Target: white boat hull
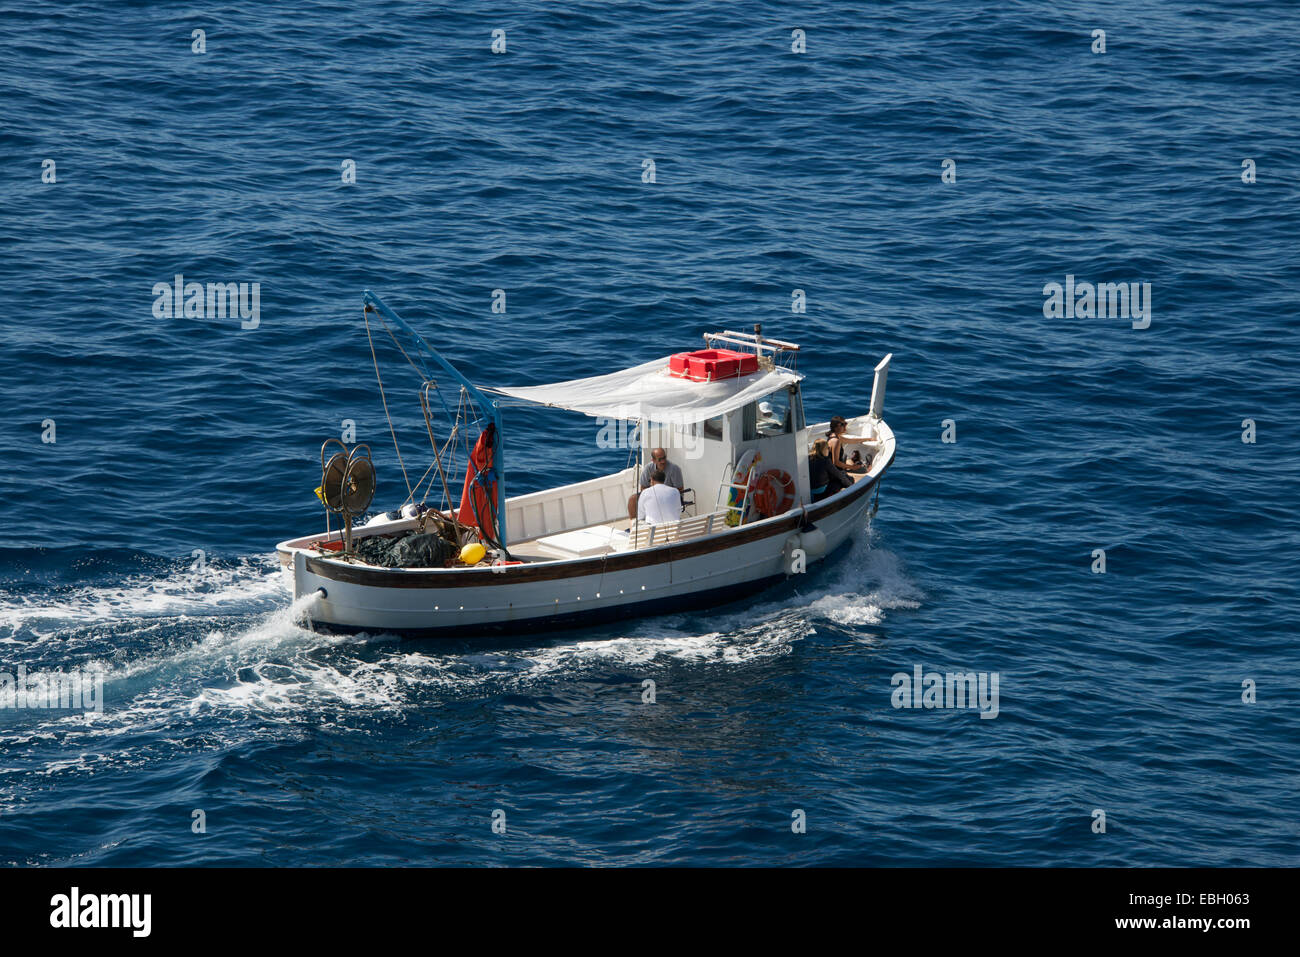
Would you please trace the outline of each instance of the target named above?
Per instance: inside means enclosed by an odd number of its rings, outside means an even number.
[[[737,600],[804,570],[838,549],[865,525],[864,517],[893,458],[893,437],[881,423],[888,437],[869,474],[830,498],[767,519],[698,538],[588,558],[488,567],[441,569],[386,569],[344,561],[287,542],[280,546],[281,556],[292,569],[295,598],[320,592],[309,611],[308,626],[324,631],[394,633],[410,636],[459,638],[482,634],[525,634],[533,631],[580,626],[721,604]]]

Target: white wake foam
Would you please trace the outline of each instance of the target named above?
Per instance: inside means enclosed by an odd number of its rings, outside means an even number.
[[[856,544],[834,576],[807,607],[816,616],[844,626],[877,625],[883,622],[889,609],[917,609],[924,594],[906,575],[897,556],[888,550],[876,548],[861,548]]]
[[[65,596],[40,598],[0,594],[0,628],[31,628],[35,630],[139,619],[237,614],[272,608],[283,601],[287,587],[274,557],[244,558],[230,565],[207,565],[201,572],[185,568],[160,576],[134,575],[118,586],[95,585],[71,589]]]

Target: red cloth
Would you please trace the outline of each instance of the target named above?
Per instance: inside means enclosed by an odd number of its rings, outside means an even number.
[[[496,500],[496,480],[489,477],[493,462],[495,424],[490,424],[478,438],[468,463],[458,517],[461,524],[479,527],[479,515],[490,527],[479,531],[497,539],[495,510]],[[483,481],[476,480],[479,474],[483,474]]]

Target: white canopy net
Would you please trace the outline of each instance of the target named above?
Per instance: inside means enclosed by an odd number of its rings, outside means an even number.
[[[704,382],[669,375],[669,356],[630,368],[603,375],[537,386],[488,388],[484,390],[541,405],[609,418],[685,424],[709,419],[756,401],[803,378],[800,374],[781,368],[753,373],[742,377]]]

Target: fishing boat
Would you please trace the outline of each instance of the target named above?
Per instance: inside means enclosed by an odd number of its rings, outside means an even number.
[[[805,422],[798,344],[763,336],[762,331],[705,333],[703,349],[686,350],[625,369],[549,384],[508,387],[473,384],[374,293],[365,291],[363,315],[386,415],[390,409],[374,343],[380,331],[419,377],[418,398],[431,449],[430,466],[397,508],[367,517],[375,492],[375,470],[368,447],[330,439],[322,446],[319,497],[326,510],[325,530],[278,543],[277,552],[302,603],[305,625],[326,632],[371,632],[426,637],[462,637],[576,627],[734,602],[808,570],[863,531],[877,504],[881,479],[895,458],[895,437],[882,416],[890,354],[875,364],[870,409],[846,419],[841,445],[863,463],[848,486],[828,495],[810,488],[809,450],[831,426]],[[624,469],[559,487],[506,497],[503,410],[524,405],[547,407],[625,424],[637,439]],[[658,447],[680,471],[681,515],[643,515],[639,500],[648,451]],[[398,461],[407,467],[389,414]]]

